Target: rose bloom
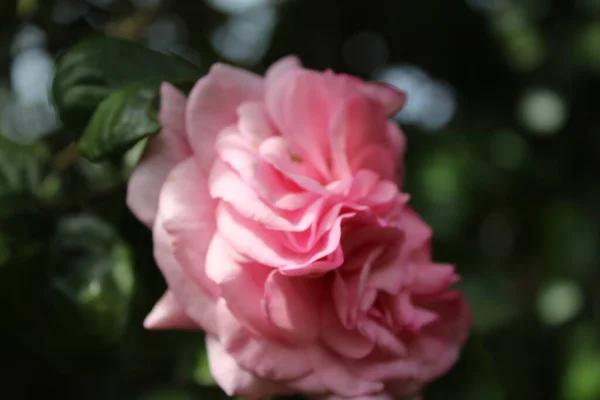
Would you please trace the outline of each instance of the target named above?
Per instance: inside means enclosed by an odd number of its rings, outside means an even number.
[[[421,392],[425,384],[447,372],[457,359],[470,330],[471,314],[461,294],[449,288],[458,280],[452,266],[433,263],[430,250],[431,230],[407,205],[408,197],[397,188],[401,179],[404,137],[397,125],[387,119],[404,105],[404,94],[383,84],[368,83],[350,76],[303,69],[295,57],[284,58],[269,69],[265,78],[219,63],[195,85],[188,98],[167,83],[161,86],[160,134],[150,139],[144,154],[129,183],[127,202],[133,213],[153,230],[155,259],[169,286],[144,323],[149,329],[195,329],[205,331],[210,367],[214,378],[227,394],[256,399],[277,394],[301,393],[311,397],[377,399],[407,398]]]

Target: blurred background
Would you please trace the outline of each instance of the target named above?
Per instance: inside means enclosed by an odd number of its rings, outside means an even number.
[[[408,105],[396,117],[409,137],[405,188],[412,196],[412,204],[435,229],[435,259],[456,264],[475,315],[475,331],[457,368],[426,391],[425,400],[600,400],[600,385],[600,0],[371,0],[367,2],[324,0],[18,0],[0,0],[0,312],[2,319],[0,398],[31,399],[42,396],[69,399],[193,400],[225,398],[214,385],[207,370],[202,336],[180,332],[145,332],[140,321],[164,291],[164,283],[151,257],[151,234],[131,216],[124,204],[125,182],[140,150],[132,149],[121,163],[90,163],[77,154],[54,109],[48,91],[56,57],[82,39],[100,34],[139,40],[158,51],[171,53],[205,69],[219,59],[262,73],[268,65],[286,54],[297,54],[307,67],[345,72],[394,85],[408,92]]]

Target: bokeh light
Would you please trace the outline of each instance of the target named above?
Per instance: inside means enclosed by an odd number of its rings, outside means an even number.
[[[56,129],[58,123],[56,115],[51,103],[49,91],[54,67],[54,59],[46,48],[46,39],[44,31],[34,25],[25,25],[14,38],[12,47],[13,57],[10,73],[12,92],[3,110],[1,124],[3,134],[18,142],[30,142]]]
[[[533,132],[542,135],[549,135],[555,133],[561,129],[567,121],[568,113],[564,100],[556,93],[547,89],[534,89],[526,92],[521,99],[519,107],[520,116],[524,124]]]
[[[264,6],[270,3],[275,3],[278,1],[270,0],[207,0],[207,3],[216,9],[223,12],[230,13],[243,13],[249,11],[254,8]]]
[[[252,9],[242,14],[237,15],[233,15],[222,25],[215,30],[212,36],[211,41],[213,45],[220,54],[227,59],[242,64],[251,65],[259,62],[266,52],[268,48],[273,30],[275,26],[277,17],[276,11],[273,7],[267,6]]]
[[[569,281],[557,281],[547,284],[542,288],[538,297],[537,304],[538,315],[543,322],[549,325],[558,325],[566,322],[575,317],[581,310],[583,303],[583,294],[581,289],[576,282]]]
[[[437,131],[447,125],[452,119],[456,111],[457,105],[453,89],[449,84],[432,79],[426,72],[416,66],[408,65],[398,65],[382,67],[374,73],[374,80],[385,82],[407,92],[407,102],[405,106],[397,115],[397,119],[401,122],[417,125],[426,131]]]

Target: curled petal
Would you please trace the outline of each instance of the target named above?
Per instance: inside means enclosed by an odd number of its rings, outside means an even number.
[[[381,82],[370,82],[365,84],[362,89],[365,94],[379,102],[384,108],[387,115],[390,116],[395,114],[403,108],[406,102],[406,93],[391,85]]]
[[[455,283],[458,282],[459,278],[454,272],[454,266],[447,264],[427,264],[423,265],[415,266],[412,281],[410,285],[412,293],[416,295],[420,295],[436,293],[446,289]]]
[[[223,162],[217,161],[211,170],[210,181],[210,193],[213,198],[219,198],[225,201],[233,207],[241,215],[269,229],[284,230],[294,230],[292,223],[286,218],[260,199],[256,193],[230,168]]]
[[[167,291],[153,308],[144,321],[144,328],[149,329],[199,329],[198,324],[193,321],[185,312],[181,305],[177,301],[174,295],[169,291]]]

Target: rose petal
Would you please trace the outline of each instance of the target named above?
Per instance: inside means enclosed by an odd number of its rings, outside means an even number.
[[[313,369],[307,356],[307,348],[288,346],[282,343],[253,336],[230,311],[225,302],[221,299],[217,304],[217,309],[219,333],[218,337],[226,350],[242,368],[251,371],[259,377],[266,380],[277,381],[297,379],[307,376]]]
[[[147,329],[199,329],[198,324],[191,319],[185,312],[181,305],[177,301],[172,292],[167,291],[155,305],[144,321],[144,327]]]
[[[414,333],[418,333],[423,327],[439,319],[439,316],[435,313],[424,308],[419,307],[414,304],[413,303],[410,293],[406,292],[402,292],[395,297],[389,306],[397,325],[402,327],[405,329]]]
[[[226,351],[220,342],[214,337],[209,335],[205,338],[211,374],[215,380],[228,396],[242,396],[248,399],[255,399],[259,400],[270,396],[287,394],[290,390],[286,390],[284,385],[258,378],[250,372],[240,367],[236,362]]]
[[[319,173],[314,166],[295,154],[289,147],[288,141],[281,137],[271,137],[263,142],[259,148],[260,156],[286,177],[303,189],[320,194],[327,194],[327,192],[318,181],[319,177]]]
[[[380,105],[376,102],[364,97],[357,96],[344,100],[335,114],[331,116],[329,137],[332,161],[332,168],[339,180],[351,176],[351,172],[357,172],[360,167],[366,168],[361,164],[368,165],[365,161],[358,165],[355,160],[360,152],[364,151],[365,146],[379,146],[385,150],[387,146],[386,127],[387,121]],[[377,160],[380,164],[390,157],[387,149],[386,151],[376,155],[380,158],[383,157],[383,161]],[[383,176],[388,177],[379,171],[374,170]],[[393,170],[393,161],[389,161]],[[371,161],[372,165],[376,163]]]
[[[258,196],[231,168],[221,161],[217,161],[213,167],[209,179],[210,195],[214,198],[222,199],[233,207],[240,215],[261,225],[268,229],[283,230],[288,231],[298,229],[286,218],[261,200]]]
[[[289,145],[292,153],[297,154],[313,167],[325,180],[330,180],[331,176],[327,161],[328,142],[329,96],[328,89],[321,75],[313,71],[299,69],[286,73],[285,79],[275,79],[267,85],[266,98],[266,103],[269,113],[277,127]]]
[[[207,180],[194,158],[189,158],[175,167],[165,183],[161,192],[160,201],[160,212],[163,218],[163,226],[172,237],[174,254],[188,276],[192,278],[197,284],[202,286],[210,293],[216,295],[219,291],[212,282],[206,278],[205,269],[206,255],[209,243],[216,229],[214,213],[215,209],[215,203],[208,193]]]
[[[161,106],[159,118],[163,128],[159,134],[149,139],[143,155],[136,168],[131,175],[128,185],[127,194],[127,205],[138,219],[149,227],[153,225],[158,206],[159,196],[162,185],[173,167],[193,154],[187,140],[184,127],[184,114],[186,99],[182,93],[168,83],[163,83],[160,90]]]
[[[213,65],[208,74],[198,81],[189,96],[186,112],[186,126],[188,138],[202,169],[207,173],[211,167],[215,154],[214,146],[217,135],[224,128],[237,122],[238,118],[237,109],[243,102],[260,100],[263,93],[263,83],[260,77],[252,73],[223,64],[218,63]]]
[[[364,169],[370,170],[376,172],[382,179],[393,180],[395,179],[396,171],[396,165],[388,147],[374,144],[368,144],[356,151],[351,160],[351,170],[355,172]]]
[[[367,82],[362,88],[363,92],[380,103],[384,108],[387,115],[390,116],[395,114],[403,108],[406,102],[406,93],[391,85],[381,82]]]
[[[456,362],[460,354],[460,350],[467,340],[472,324],[472,314],[463,296],[456,293],[457,297],[431,305],[431,311],[441,316],[438,320],[424,328],[411,348],[409,357],[420,362],[425,381],[430,381],[446,373]]]
[[[416,295],[430,294],[439,292],[458,282],[459,278],[454,272],[454,266],[449,264],[428,264],[424,265],[415,266],[410,285],[411,292]]]
[[[317,337],[319,330],[319,304],[323,289],[322,281],[298,277],[294,278],[287,277],[275,270],[271,272],[265,283],[264,290],[265,294],[264,305],[265,311],[270,321],[284,332],[296,342],[307,343],[314,341]]]
[[[388,121],[387,126],[387,137],[390,144],[390,149],[393,159],[396,164],[401,162],[401,158],[404,154],[406,150],[406,137],[401,129],[398,124],[393,121]]]
[[[426,224],[416,212],[407,206],[403,211],[400,223],[402,230],[407,233],[405,236],[402,253],[408,256],[411,256],[413,251],[428,245],[431,239],[433,232],[430,226]]]
[[[467,338],[471,327],[472,315],[463,297],[453,292],[454,296],[440,296],[438,301],[430,304],[431,310],[437,313],[442,318],[423,329],[419,335],[415,336],[408,348],[408,353],[405,358],[386,361],[379,360],[376,362],[368,357],[361,360],[357,360],[349,366],[353,372],[367,379],[378,381],[387,381],[402,394],[401,389],[406,388],[409,394],[419,390],[426,383],[443,375],[454,365]],[[398,386],[393,384],[394,381],[399,382]]]
[[[275,81],[279,79],[289,72],[292,71],[297,70],[301,68],[301,63],[299,59],[295,56],[288,56],[279,60],[272,65],[266,72],[265,77],[267,83],[267,87],[274,85]]]
[[[256,334],[276,340],[282,336],[280,332],[269,320],[263,310],[263,288],[268,275],[272,270],[259,264],[243,265],[234,258],[235,251],[226,243],[220,235],[216,234],[211,241],[207,258],[207,271],[208,277],[218,284],[221,291],[221,298],[225,300],[229,309],[245,326]]]
[[[215,332],[216,328],[215,303],[213,296],[200,286],[196,285],[194,281],[185,273],[174,256],[172,247],[173,239],[164,228],[162,218],[159,212],[153,228],[154,250],[154,257],[166,280],[170,291],[174,294],[178,302],[184,310],[186,314],[204,330],[208,332]]]
[[[387,328],[381,325],[375,321],[370,319],[365,319],[363,323],[358,329],[375,344],[379,349],[383,350],[383,352],[391,357],[395,357],[400,358],[406,356],[407,352],[407,348],[405,344]]]
[[[333,268],[337,266],[326,263],[317,263],[316,261],[335,252],[339,245],[341,230],[341,221],[353,215],[349,213],[338,217],[330,231],[318,241],[310,252],[304,253],[297,253],[284,246],[277,231],[270,230],[259,224],[244,218],[226,203],[220,203],[217,209],[217,222],[218,230],[233,248],[250,259],[262,264],[276,268],[286,275],[302,275],[327,272],[323,268]]]
[[[220,159],[231,167],[244,182],[249,187],[263,200],[279,208],[280,201],[287,197],[296,197],[303,194],[293,182],[284,177],[268,163],[259,156],[258,150],[260,143],[253,144],[249,138],[244,137],[236,126],[231,126],[222,130],[219,134],[215,145],[217,153]],[[306,203],[301,200],[300,205],[295,205],[290,209],[297,209]]]
[[[353,374],[347,369],[344,362],[339,360],[327,351],[323,349],[314,349],[308,353],[313,365],[323,384],[332,392],[344,397],[355,397],[373,394],[381,392],[384,388],[384,384],[380,381],[376,381],[361,379],[361,377]]]
[[[348,329],[343,326],[332,304],[326,302],[323,307],[321,315],[322,320],[321,325],[321,337],[326,345],[331,349],[344,357],[355,359],[365,358],[374,348],[374,343],[368,340],[356,329]]]
[[[262,141],[274,135],[275,134],[274,127],[269,118],[263,102],[244,102],[238,108],[239,119],[238,126],[240,132],[244,137],[249,139],[254,146],[258,146]]]

